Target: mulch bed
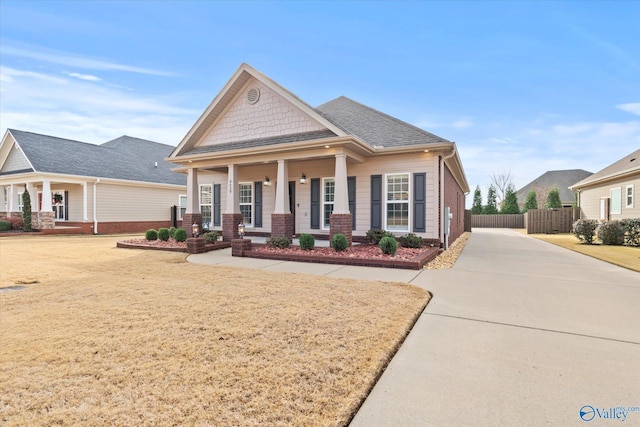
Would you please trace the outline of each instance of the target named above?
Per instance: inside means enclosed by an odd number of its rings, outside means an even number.
[[[133,239],[117,242],[117,247],[122,248],[127,248],[146,249],[179,252],[187,252],[187,242],[178,242],[171,238],[167,241],[155,240],[147,240],[143,238],[138,239]],[[205,248],[205,252],[231,247],[231,243],[227,242],[217,242],[214,244],[206,243]]]

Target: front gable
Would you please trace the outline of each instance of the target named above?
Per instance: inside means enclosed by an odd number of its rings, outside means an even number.
[[[6,174],[24,172],[30,172],[34,170],[31,164],[23,151],[19,146],[8,130],[4,138],[0,147],[0,174]]]
[[[260,81],[252,77],[238,93],[223,113],[201,140],[194,148],[248,140],[265,139],[288,135],[316,132],[327,130],[324,126]]]

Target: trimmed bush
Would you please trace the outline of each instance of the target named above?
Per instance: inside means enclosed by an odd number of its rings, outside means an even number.
[[[333,237],[331,241],[331,246],[334,250],[338,252],[346,250],[349,245],[348,240],[344,234],[338,233],[333,236]]]
[[[174,236],[174,234],[176,230],[176,227],[170,227],[169,230],[169,235],[172,239]]]
[[[378,229],[371,229],[367,231],[366,236],[368,242],[375,245],[378,245],[380,241],[383,237],[394,237],[393,234],[387,231]]]
[[[157,240],[158,238],[158,233],[157,231],[153,229],[150,229],[146,231],[145,236],[146,240]]]
[[[187,233],[185,229],[181,227],[179,227],[175,230],[174,235],[174,239],[178,242],[184,242],[187,238]]]
[[[170,236],[169,229],[167,228],[159,228],[158,233],[158,239],[162,241],[168,241]]]
[[[271,238],[267,240],[267,245],[274,248],[284,249],[289,247],[290,246],[290,242],[288,238],[284,237],[271,237]]]
[[[315,246],[315,240],[313,236],[309,234],[304,233],[302,234],[301,234],[299,238],[299,242],[301,249],[306,250],[313,250]]]
[[[593,242],[596,230],[598,226],[598,221],[594,220],[584,219],[580,219],[573,224],[572,233],[582,242],[590,245],[594,243]]]
[[[382,252],[385,254],[395,255],[397,250],[398,244],[398,243],[395,238],[387,236],[381,239],[379,243],[379,246]]]
[[[620,221],[623,226],[625,230],[625,245],[629,246],[633,246],[637,247],[640,246],[640,218],[633,218],[631,219],[624,219]]]
[[[203,238],[204,238],[206,243],[215,244],[217,241],[219,235],[217,231],[210,231],[203,234]]]
[[[0,231],[6,231],[11,230],[12,226],[10,222],[9,221],[1,220],[0,221]]]
[[[31,199],[28,191],[25,185],[25,190],[22,195],[23,207],[23,220],[24,224],[23,225],[24,231],[28,232],[32,231],[32,214]]]
[[[418,236],[413,233],[410,233],[405,236],[398,237],[398,242],[402,247],[411,248],[418,248],[422,247],[423,243],[422,237]]]
[[[9,222],[11,225],[11,229],[18,230],[23,229],[23,223],[24,225],[23,218],[20,216],[13,216],[5,219],[5,221]]]
[[[602,223],[598,229],[597,235],[604,245],[621,245],[624,243],[625,235],[625,230],[623,225],[618,220],[615,220]]]

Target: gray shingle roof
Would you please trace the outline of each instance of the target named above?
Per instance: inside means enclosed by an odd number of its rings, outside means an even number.
[[[591,175],[593,173],[579,168],[572,170],[562,170],[548,171],[517,191],[517,195],[519,203],[524,203],[529,192],[532,188],[541,190],[545,197],[553,186],[557,186],[559,191],[560,200],[565,203],[573,203],[575,195],[568,187],[577,182]],[[544,204],[545,200],[538,200],[538,204]]]
[[[98,145],[17,130],[9,129],[11,133],[37,172],[44,172],[83,176],[180,185],[186,185],[186,176],[170,171],[175,166],[163,160],[172,152],[174,147],[155,142],[127,136],[123,136],[103,144]]]
[[[372,146],[381,147],[396,147],[427,144],[448,143],[449,141],[381,112],[342,96],[315,108],[318,112],[337,126],[349,133],[358,137]]]
[[[592,175],[579,181],[574,182],[572,186],[580,188],[591,183],[595,183],[605,178],[633,171],[640,171],[640,148]]]

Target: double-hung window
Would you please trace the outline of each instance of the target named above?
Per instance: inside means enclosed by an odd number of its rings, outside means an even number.
[[[634,184],[631,184],[626,186],[626,208],[633,208],[634,206]]]
[[[323,178],[322,195],[322,220],[323,228],[327,229],[330,228],[330,216],[333,211],[334,206],[335,194],[335,178]]]
[[[243,221],[245,225],[249,227],[253,226],[253,183],[239,183],[239,195],[240,211],[243,216]]]
[[[386,175],[385,210],[385,217],[386,225],[385,229],[391,231],[409,231],[409,173],[402,173],[400,174],[392,174]]]
[[[212,219],[211,213],[212,213],[212,184],[205,184],[200,186],[200,210],[202,217],[202,223],[203,229],[209,229]]]
[[[187,201],[187,195],[179,195],[178,210],[177,214],[178,216],[177,220],[182,220],[185,213],[186,213]]]

